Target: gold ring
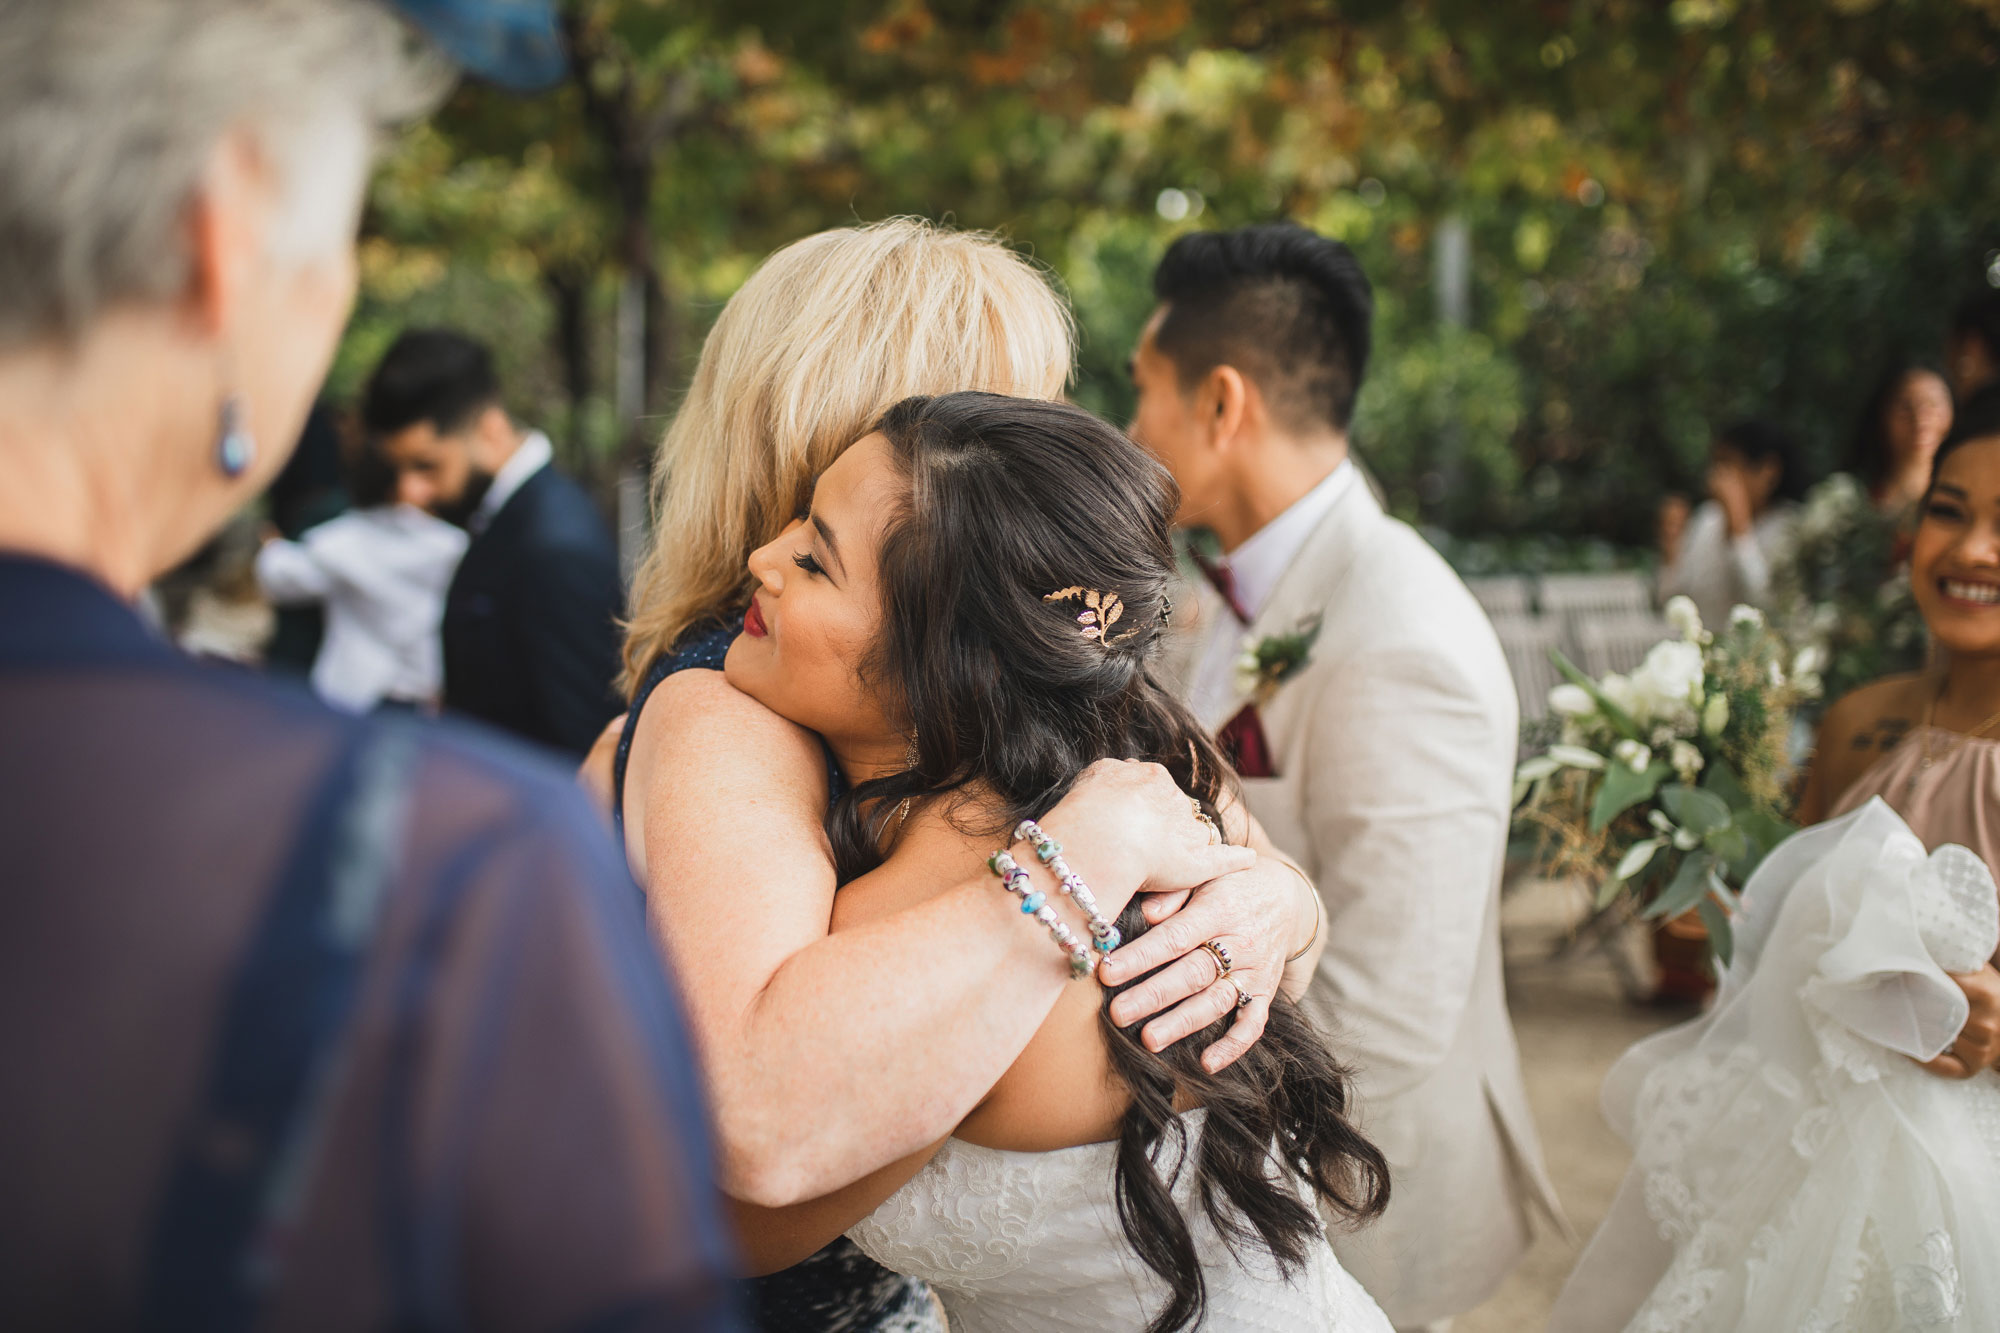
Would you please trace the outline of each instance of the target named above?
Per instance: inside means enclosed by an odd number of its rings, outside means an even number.
[[[1209,835],[1209,845],[1215,845],[1225,840],[1216,822],[1206,812],[1197,798],[1189,798],[1195,818],[1206,827]]]
[[[1198,947],[1209,952],[1219,966],[1219,980],[1228,978],[1233,970],[1233,961],[1225,946],[1217,940],[1207,940]]]

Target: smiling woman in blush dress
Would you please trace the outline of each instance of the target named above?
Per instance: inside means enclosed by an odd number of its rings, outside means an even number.
[[[2000,974],[1989,959],[2000,939],[1994,875],[2000,868],[2000,688],[2000,395],[1969,402],[1940,449],[1919,507],[1911,554],[1912,588],[1939,655],[1933,671],[1882,680],[1845,696],[1827,714],[1800,807],[1803,830],[1773,850],[1744,889],[1716,1005],[1699,1019],[1640,1041],[1608,1072],[1601,1101],[1607,1121],[1633,1148],[1633,1167],[1552,1311],[1550,1333],[1672,1328],[1692,1333],[1801,1328],[1988,1330],[2000,1325],[2000,1289],[1988,1260],[2000,1243],[2000,1081],[1988,1072],[2000,1058]]]
[[[1938,453],[1930,488],[1921,505],[1911,556],[1912,589],[1933,641],[1938,664],[1924,673],[1891,677],[1854,691],[1835,704],[1825,719],[1799,808],[1802,824],[1845,814],[1880,796],[1932,850],[1949,842],[1969,847],[2000,877],[2000,393],[1987,392],[1966,403]],[[1972,1016],[1960,1041],[1930,1064],[1934,1072],[1962,1078],[2000,1062],[2000,972],[1991,966],[1959,979],[1971,1002]]]

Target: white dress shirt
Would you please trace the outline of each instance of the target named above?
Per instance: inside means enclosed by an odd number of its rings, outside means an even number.
[[[1231,573],[1237,603],[1252,620],[1261,612],[1278,582],[1310,536],[1359,475],[1351,460],[1343,460],[1328,476],[1218,562]],[[1242,633],[1211,635],[1192,678],[1188,701],[1197,718],[1215,717],[1237,694],[1236,665],[1242,654]]]
[[[484,531],[493,518],[531,477],[553,461],[552,444],[548,437],[540,431],[530,431],[524,437],[514,453],[495,475],[493,481],[468,522],[468,530],[475,535]]]
[[[336,706],[360,713],[387,699],[421,703],[438,697],[442,682],[440,627],[445,594],[468,540],[463,530],[408,505],[390,505],[352,510],[307,531],[299,541],[273,540],[259,552],[255,571],[267,597],[278,604],[324,602],[327,628],[310,677],[316,694]]]
[[[1786,551],[1797,510],[1791,502],[1776,502],[1754,521],[1749,532],[1732,538],[1722,506],[1712,500],[1701,503],[1689,520],[1676,562],[1661,569],[1659,579],[1660,599],[1686,594],[1694,601],[1705,625],[1711,629],[1727,627],[1733,606],[1741,603],[1768,610],[1773,563]]]

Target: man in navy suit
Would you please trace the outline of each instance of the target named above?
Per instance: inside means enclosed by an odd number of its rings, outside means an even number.
[[[552,466],[550,440],[538,431],[521,431],[504,409],[490,351],[477,341],[451,330],[410,330],[401,335],[379,363],[364,393],[363,419],[399,472],[398,498],[467,528],[473,537],[447,595],[443,626],[444,706],[580,758],[623,704],[614,692],[623,597],[615,543],[600,513],[582,487]]]

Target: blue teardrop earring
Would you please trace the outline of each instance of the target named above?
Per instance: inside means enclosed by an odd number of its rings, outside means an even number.
[[[224,476],[231,479],[239,477],[248,469],[255,456],[256,448],[254,439],[244,425],[242,401],[239,395],[231,395],[224,400],[220,412],[216,457],[217,464]]]

